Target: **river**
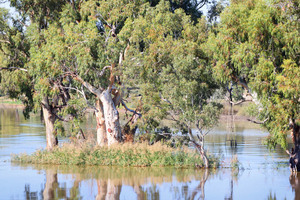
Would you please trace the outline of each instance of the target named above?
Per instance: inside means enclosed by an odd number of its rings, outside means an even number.
[[[0,109],[0,200],[19,199],[134,199],[235,199],[300,199],[300,176],[291,175],[288,165],[288,155],[278,147],[274,152],[270,152],[262,142],[268,133],[258,127],[246,122],[235,122],[234,127],[234,133],[229,133],[225,122],[210,132],[206,139],[206,148],[212,153],[223,157],[221,169],[208,170],[190,169],[156,168],[110,167],[86,166],[82,167],[70,166],[26,165],[15,164],[10,162],[11,154],[25,153],[31,153],[46,146],[44,127],[37,114],[25,121],[21,110],[15,109]],[[229,168],[230,160],[236,158],[240,162],[238,170]],[[93,127],[92,123],[87,123],[86,128],[92,131]]]

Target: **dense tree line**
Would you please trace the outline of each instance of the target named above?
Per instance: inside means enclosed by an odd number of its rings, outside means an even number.
[[[226,89],[231,92],[234,85],[241,85],[255,100],[254,116],[270,131],[269,144],[280,144],[285,149],[287,132],[291,130],[296,150],[298,151],[300,142],[299,123],[299,87],[300,83],[299,56],[299,2],[295,0],[250,0],[246,1],[232,0],[227,7],[217,2],[187,0],[183,1],[171,0],[167,1],[127,0],[106,1],[102,0],[76,1],[44,1],[40,0],[32,1],[11,0],[10,5],[16,9],[18,15],[10,16],[5,8],[0,10],[0,39],[1,61],[0,72],[1,90],[12,97],[21,99],[26,106],[25,113],[42,110],[46,126],[47,148],[52,149],[57,143],[57,134],[63,132],[62,122],[69,122],[73,132],[80,132],[80,121],[87,107],[94,109],[97,123],[97,141],[99,145],[109,145],[124,141],[131,141],[137,128],[142,132],[156,131],[162,120],[167,119],[174,121],[178,130],[187,133],[205,160],[204,138],[208,130],[217,123],[221,107],[214,97],[219,90]],[[210,2],[212,6],[206,20],[199,9]],[[126,109],[127,123],[120,125],[119,109]],[[196,127],[198,132],[198,143],[192,133],[192,127]],[[220,20],[214,20],[221,13]],[[234,101],[232,95],[230,101]]]

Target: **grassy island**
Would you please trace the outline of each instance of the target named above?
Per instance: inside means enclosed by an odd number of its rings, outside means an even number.
[[[117,166],[136,166],[140,167],[155,166],[170,166],[187,168],[190,167],[204,167],[203,162],[199,154],[192,150],[185,147],[175,149],[161,143],[157,143],[153,145],[149,145],[144,143],[115,145],[108,147],[102,147],[85,144],[64,143],[61,147],[57,147],[50,151],[46,150],[39,150],[30,155],[26,154],[14,155],[12,158],[12,162],[16,162],[36,164],[45,164],[68,165],[82,165]],[[215,168],[219,166],[219,159],[210,155],[210,167]]]

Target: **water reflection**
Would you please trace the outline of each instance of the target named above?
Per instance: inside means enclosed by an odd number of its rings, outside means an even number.
[[[295,200],[299,200],[300,198],[300,175],[298,172],[295,176],[295,174],[291,174],[289,178],[290,183],[292,188],[295,193]]]
[[[24,190],[25,195],[25,199],[28,200],[35,200],[39,199],[38,196],[38,192],[33,192],[30,190],[30,186],[31,185],[27,184],[25,186],[25,192]],[[42,195],[41,196],[42,198]]]
[[[33,166],[34,170],[43,171],[45,174],[45,181],[40,191],[30,191],[30,185],[25,184],[25,189],[26,199],[38,199],[38,194],[42,194],[42,199],[81,199],[88,196],[98,200],[111,199],[139,199],[143,200],[154,199],[205,199],[205,184],[211,174],[215,173],[214,171],[204,170],[185,169],[165,168],[137,168],[127,167],[123,168],[111,167],[79,167],[57,166]],[[23,170],[31,168],[32,166],[22,166]],[[90,194],[86,194],[86,188],[90,188]]]
[[[288,165],[288,155],[278,147],[273,154],[262,144],[263,138],[269,134],[253,126],[253,124],[236,122],[234,134],[228,132],[222,124],[208,135],[206,141],[206,146],[210,153],[224,156],[223,166],[230,166],[230,161],[236,154],[242,167],[238,171],[224,168],[213,171],[208,171],[189,169],[157,168],[97,167],[40,166],[26,166],[15,165],[8,162],[11,153],[20,153],[25,152],[30,153],[45,146],[44,128],[38,116],[34,116],[29,120],[25,120],[20,110],[12,109],[0,110],[0,199],[263,199],[299,199],[299,177],[290,177]],[[82,128],[93,132],[94,127],[92,119],[88,117]],[[232,144],[225,140],[234,140]]]

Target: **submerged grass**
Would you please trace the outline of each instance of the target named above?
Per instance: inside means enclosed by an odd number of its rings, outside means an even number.
[[[161,143],[157,143],[153,145],[143,144],[145,143],[129,144],[121,144],[108,147],[101,147],[85,144],[81,145],[70,143],[66,143],[59,147],[56,148],[51,151],[43,150],[39,150],[30,155],[26,154],[13,155],[12,162],[16,162],[38,164],[48,164],[71,165],[89,165],[112,166],[137,166],[141,167],[152,166],[163,166],[186,167],[204,167],[203,162],[200,156],[193,150],[186,148],[179,148],[175,149],[167,146]],[[219,167],[219,159],[215,157],[210,156],[210,167]]]

